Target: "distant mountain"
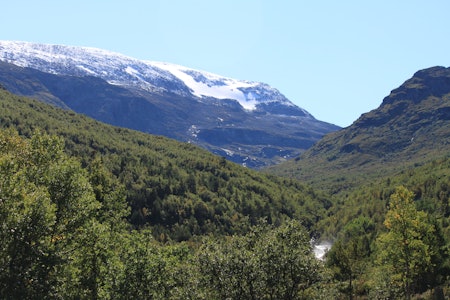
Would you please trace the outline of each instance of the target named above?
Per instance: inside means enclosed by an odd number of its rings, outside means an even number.
[[[450,155],[450,68],[438,67],[434,67],[416,72],[413,77],[391,92],[389,96],[385,97],[380,107],[363,115],[350,126],[339,131],[329,134],[298,158],[293,161],[271,168],[271,172],[296,177],[322,187],[326,186],[334,192],[356,185],[364,180],[380,176],[386,176],[396,171],[419,165],[434,159]]]
[[[296,156],[310,147],[325,134],[339,129],[339,127],[316,119],[305,110],[296,106],[277,90],[263,83],[233,79],[172,64],[137,60],[120,54],[93,48],[0,41],[0,50],[0,81],[10,92],[28,96],[93,117],[101,121],[149,133],[167,136],[182,141],[191,142],[238,163],[254,168],[258,168],[274,164]]]

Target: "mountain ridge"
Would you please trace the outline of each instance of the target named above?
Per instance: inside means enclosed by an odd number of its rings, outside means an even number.
[[[305,150],[327,133],[340,127],[315,119],[310,113],[294,104],[277,90],[264,83],[237,80],[168,63],[151,63],[130,58],[126,56],[94,48],[38,44],[23,42],[0,42],[0,60],[23,68],[12,71],[12,67],[2,66],[0,82],[10,91],[54,104],[58,102],[76,111],[108,123],[154,134],[164,135],[181,141],[193,143],[230,160],[252,168],[262,168],[296,156]],[[29,92],[29,84],[40,86],[47,93]],[[104,81],[92,80],[88,78],[98,78]]]
[[[99,77],[112,84],[128,87],[137,87],[152,91],[164,91],[183,95],[190,94],[202,98],[230,99],[238,101],[244,109],[253,110],[258,103],[254,103],[258,98],[267,102],[278,102],[284,105],[295,107],[295,105],[285,97],[276,89],[264,83],[244,80],[239,80],[174,64],[135,59],[122,54],[92,47],[86,47],[40,44],[25,42],[0,41],[0,59],[18,66],[33,68],[45,72],[60,75],[91,76]],[[271,98],[258,97],[259,91],[268,94]],[[311,116],[306,110],[301,109],[305,116]]]
[[[329,183],[331,191],[336,192],[358,184],[361,180],[381,176],[385,176],[408,166],[420,165],[431,159],[450,154],[450,68],[440,67],[431,67],[417,72],[410,78],[384,98],[381,104],[378,108],[363,114],[350,126],[327,135],[297,158],[294,163],[275,166],[269,170],[280,175],[291,176],[304,180],[316,186]]]

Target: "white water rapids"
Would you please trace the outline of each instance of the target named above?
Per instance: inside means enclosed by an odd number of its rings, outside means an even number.
[[[323,260],[326,253],[331,249],[332,245],[332,243],[327,241],[323,241],[318,244],[313,244],[313,251],[316,258],[320,260]]]

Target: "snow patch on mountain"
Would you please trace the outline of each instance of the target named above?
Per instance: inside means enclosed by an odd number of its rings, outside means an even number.
[[[239,90],[242,88],[253,88],[259,84],[254,82],[241,81],[234,79],[223,77],[207,72],[201,72],[174,64],[153,62],[151,63],[160,68],[168,71],[181,80],[192,90],[193,94],[199,97],[212,97],[218,99],[232,99],[237,100],[244,109],[251,110],[255,110],[258,103],[255,96],[251,92],[246,95],[243,91]]]
[[[226,154],[226,155],[231,157],[235,154],[234,153],[233,151],[228,149],[222,148],[222,149]]]
[[[139,76],[139,71],[138,71],[132,67],[131,66],[127,66],[125,69],[125,72],[133,76]]]
[[[87,73],[93,75],[91,76],[95,76],[97,75],[96,72],[95,72],[88,68],[82,65],[77,65],[78,68],[85,71]]]

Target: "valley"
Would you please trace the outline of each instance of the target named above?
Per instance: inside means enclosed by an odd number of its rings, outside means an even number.
[[[0,295],[5,298],[18,298],[147,299],[430,299],[448,296],[450,280],[450,68],[434,67],[418,71],[383,99],[380,107],[362,115],[350,126],[342,129],[316,119],[303,109],[295,106],[275,89],[263,84],[234,80],[169,64],[148,64],[99,50],[64,47],[28,45],[34,54],[22,57],[22,49],[13,55],[0,54],[0,181],[0,215],[2,219],[0,258]],[[325,246],[331,247],[319,261],[313,253]],[[115,73],[107,70],[101,57],[109,57]],[[60,52],[64,61],[51,60]],[[90,60],[81,61],[80,50]],[[0,53],[7,53],[5,46],[0,43]],[[69,64],[63,52],[73,57]]]

